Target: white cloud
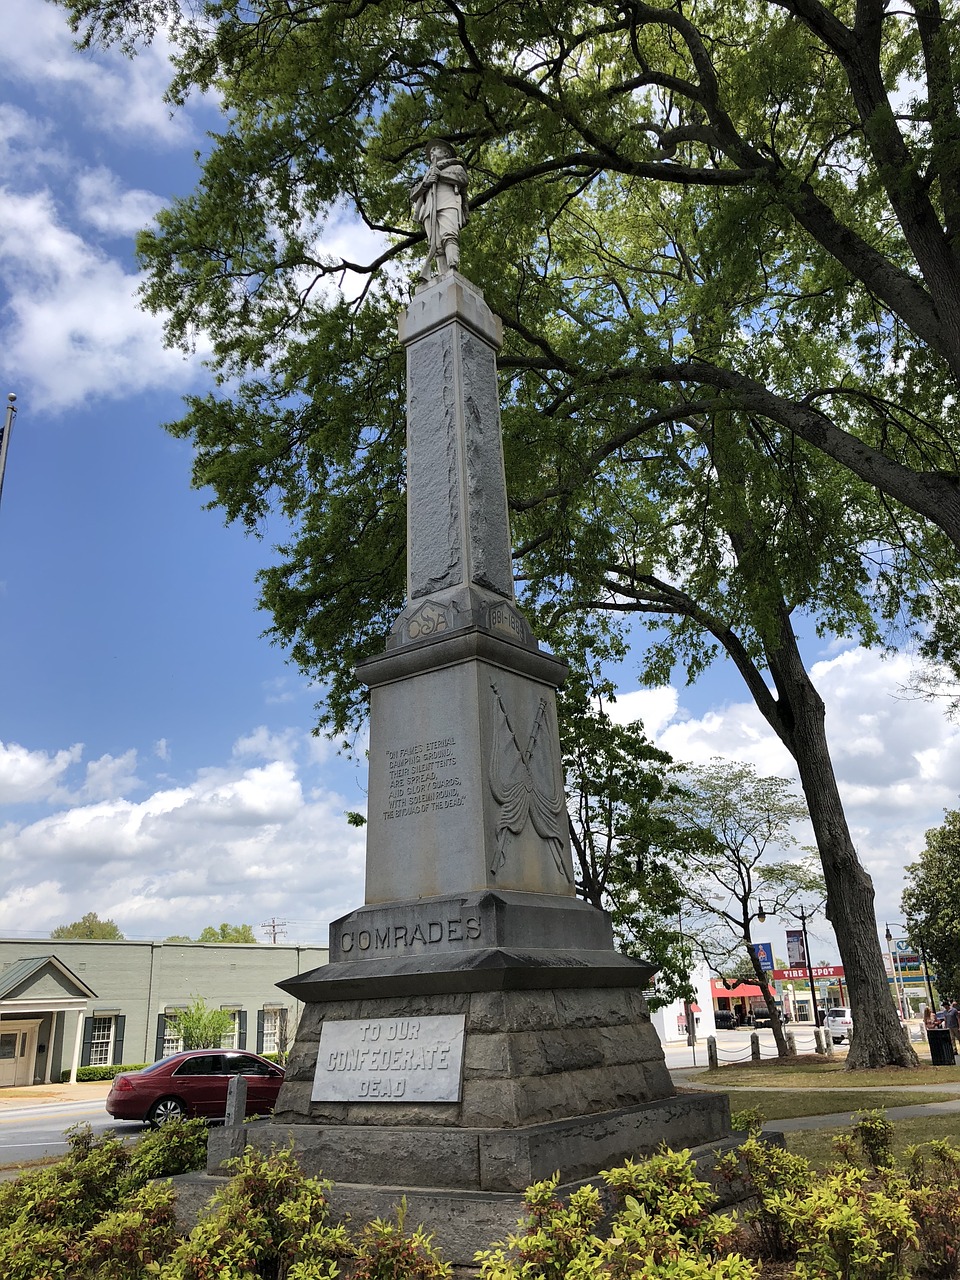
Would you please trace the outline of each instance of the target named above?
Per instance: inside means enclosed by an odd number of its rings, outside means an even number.
[[[40,934],[91,909],[116,920],[127,936],[165,936],[172,933],[197,933],[204,925],[222,920],[255,923],[279,913],[294,922],[289,937],[324,941],[326,922],[363,901],[364,834],[346,824],[345,810],[356,807],[314,778],[307,736],[256,731],[236,742],[231,764],[203,769],[181,786],[162,786],[137,802],[115,795],[60,809],[34,822],[8,823],[0,831],[0,903],[21,902],[19,914],[0,909],[0,929],[32,927]],[[105,756],[87,766],[87,787],[116,792],[130,784],[137,754],[131,751],[117,757]],[[72,750],[57,771],[49,763],[60,758],[32,752],[34,773],[47,763],[46,793],[54,796],[68,765],[79,760],[79,749]],[[272,742],[285,756],[253,763],[251,756],[263,756]],[[23,867],[30,867],[43,893],[24,883]]]
[[[134,748],[117,757],[106,754],[94,761],[89,762],[86,767],[86,778],[82,792],[82,799],[91,801],[107,800],[121,797],[131,790],[142,785],[135,772],[137,765],[137,753]]]
[[[7,80],[28,83],[34,90],[45,85],[59,101],[72,102],[86,122],[115,137],[131,135],[165,145],[181,145],[196,138],[196,126],[189,110],[174,110],[162,99],[171,76],[169,43],[160,36],[131,60],[116,49],[77,51],[63,10],[42,0],[5,0],[0,9],[0,37],[4,50],[4,73]]]
[[[186,387],[200,376],[199,362],[163,348],[161,320],[140,310],[135,299],[139,280],[63,224],[48,191],[22,195],[0,191],[0,264],[6,277],[8,322],[0,366],[7,377],[14,377],[22,394],[26,380],[36,404],[59,410],[97,396],[123,396],[162,386]]]
[[[16,804],[42,801],[60,797],[64,794],[63,781],[68,769],[82,758],[83,744],[49,754],[41,750],[29,750],[15,743],[0,743],[0,804]]]
[[[679,705],[678,691],[669,685],[654,688],[635,690],[618,696],[615,703],[608,704],[605,708],[616,723],[625,724],[640,719],[648,737],[654,737],[671,722],[678,713]]]
[[[118,176],[103,166],[80,173],[77,180],[77,197],[78,213],[82,220],[105,234],[120,237],[134,235],[151,223],[164,201],[156,194],[140,189],[124,189]]]

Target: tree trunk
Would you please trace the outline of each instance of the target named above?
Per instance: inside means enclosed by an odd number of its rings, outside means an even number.
[[[784,608],[779,647],[767,651],[768,664],[778,691],[778,714],[798,768],[823,869],[827,892],[826,914],[834,929],[843,965],[853,1016],[853,1027],[847,1069],[918,1065],[918,1059],[899,1020],[891,997],[877,931],[872,880],[860,864],[849,831],[836,782],[826,736],[824,705],[802,662],[788,614]]]
[[[778,1058],[785,1059],[792,1056],[787,1043],[779,1010],[769,990],[769,985],[756,953],[752,945],[748,928],[743,931],[748,953],[770,1018],[776,1046]]]

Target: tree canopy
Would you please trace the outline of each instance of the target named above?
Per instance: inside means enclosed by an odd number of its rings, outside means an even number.
[[[378,650],[403,597],[402,363],[394,333],[406,272],[423,234],[413,230],[405,195],[428,136],[446,136],[469,162],[474,189],[463,263],[504,323],[505,450],[517,562],[530,609],[552,628],[564,613],[636,610],[663,628],[645,673],[659,679],[679,660],[693,678],[721,651],[733,660],[763,713],[796,758],[825,870],[830,910],[862,1027],[853,1065],[911,1060],[888,1003],[872,916],[873,891],[848,833],[823,731],[824,707],[801,662],[793,618],[812,611],[820,628],[877,642],[896,624],[938,658],[956,659],[956,550],[960,542],[960,484],[953,405],[960,375],[956,40],[951,11],[927,0],[901,12],[871,0],[830,8],[814,0],[778,0],[746,8],[723,0],[571,6],[563,0],[346,3],[330,0],[290,8],[265,0],[61,0],[83,40],[120,39],[130,50],[166,23],[178,53],[172,100],[215,87],[226,116],[194,193],[166,209],[140,242],[147,305],[167,315],[169,340],[188,346],[199,328],[210,338],[220,390],[192,400],[175,431],[196,443],[195,479],[231,519],[257,531],[272,508],[286,516],[291,534],[260,582],[275,636],[324,688],[323,722],[340,731],[363,715],[363,697],[351,674],[357,660]],[[347,210],[376,238],[366,260],[324,249],[324,231]]]
[[[234,1016],[229,1010],[208,1007],[203,997],[193,996],[186,1008],[166,1014],[167,1033],[182,1038],[183,1049],[195,1049],[219,1047],[224,1037],[230,1034],[234,1027]]]
[[[942,825],[926,831],[926,844],[917,861],[905,867],[907,886],[901,898],[910,940],[920,948],[942,994],[960,998],[960,810],[947,810]]]
[[[213,926],[206,926],[198,936],[197,941],[203,943],[254,943],[259,942],[250,924],[231,924],[224,922],[217,927]]]
[[[59,926],[51,930],[50,937],[54,939],[84,939],[123,940],[124,936],[112,919],[101,919],[94,910],[85,914],[77,921]]]

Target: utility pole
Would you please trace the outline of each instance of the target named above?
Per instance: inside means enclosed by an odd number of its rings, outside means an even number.
[[[286,925],[289,923],[285,920],[279,920],[274,916],[268,921],[261,923],[260,928],[264,930],[270,934],[270,940],[272,944],[277,944],[278,938],[286,934]]]
[[[0,499],[2,495],[3,483],[7,455],[13,422],[16,412],[15,402],[17,396],[13,393],[8,393],[8,404],[3,425],[0,429]]]

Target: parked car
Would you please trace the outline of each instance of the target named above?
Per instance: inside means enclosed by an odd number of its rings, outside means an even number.
[[[221,1119],[225,1116],[228,1085],[231,1077],[242,1073],[247,1082],[246,1115],[272,1113],[285,1072],[282,1068],[255,1054],[233,1051],[204,1049],[177,1053],[160,1060],[139,1071],[119,1074],[114,1080],[106,1101],[106,1112],[118,1119],[143,1121],[155,1127],[171,1120],[194,1116]]]
[[[719,1030],[730,1030],[737,1029],[739,1022],[736,1013],[731,1010],[715,1010],[714,1015],[715,1026]]]
[[[848,1007],[833,1007],[828,1009],[824,1021],[824,1025],[834,1044],[839,1044],[845,1040],[849,1041],[852,1028],[852,1010]]]

